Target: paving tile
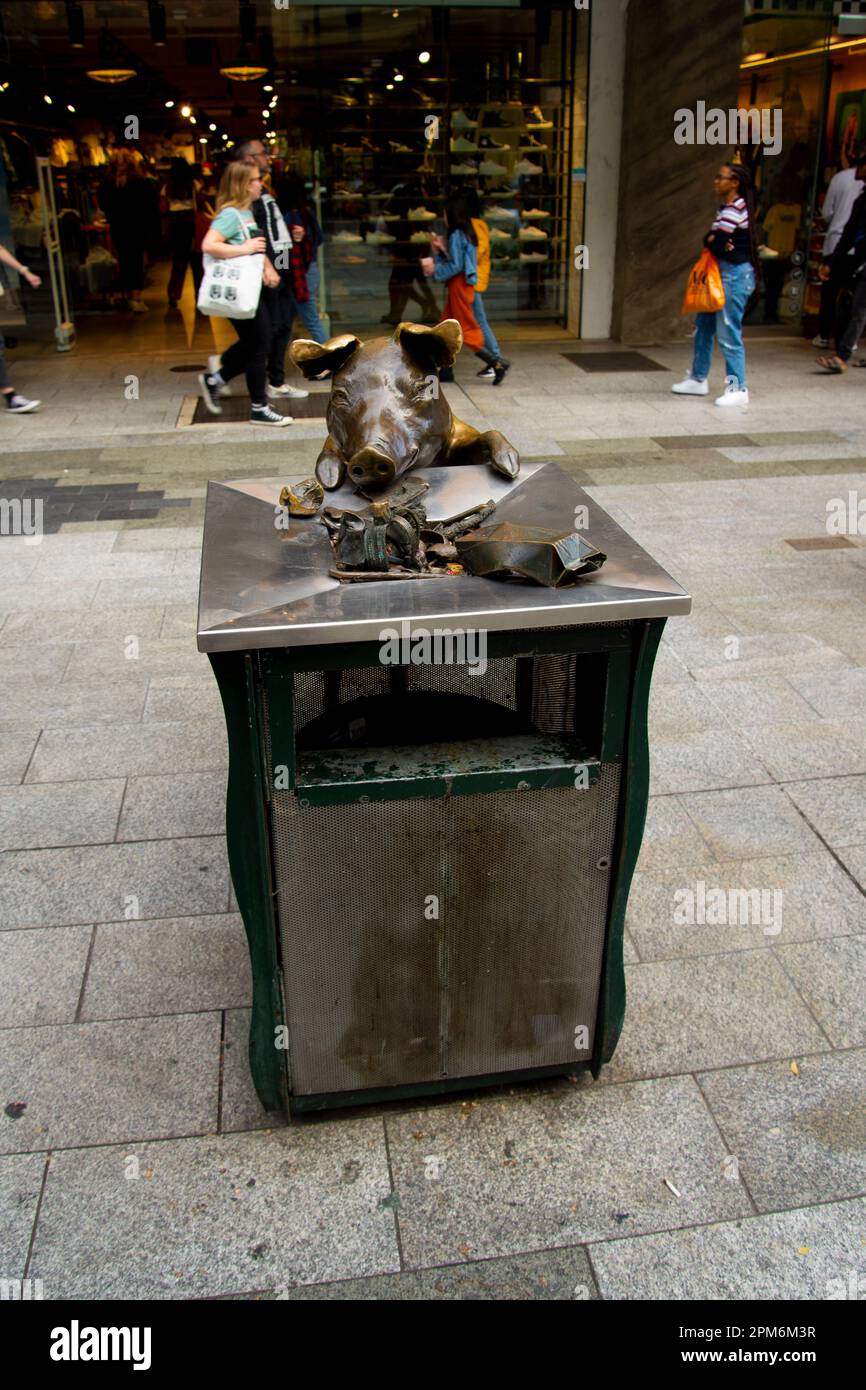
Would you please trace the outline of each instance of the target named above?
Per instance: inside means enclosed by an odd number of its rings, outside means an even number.
[[[648,715],[650,739],[677,737],[683,733],[708,731],[719,726],[719,709],[692,681],[688,683],[662,683],[652,688]]]
[[[200,1013],[156,1018],[13,1029],[4,1032],[0,1066],[3,1096],[25,1107],[15,1119],[5,1110],[0,1116],[0,1152],[38,1151],[84,1145],[119,1143],[212,1131],[216,1129],[220,1023],[219,1013]]]
[[[734,1065],[809,1052],[828,1050],[828,1042],[778,964],[766,948],[732,954],[646,962],[626,968],[627,1000],[624,1030],[612,1060],[603,1069],[601,1077],[604,1083]]]
[[[599,1296],[586,1252],[581,1246],[568,1249],[545,1250],[512,1257],[490,1259],[437,1268],[351,1280],[281,1289],[275,1296],[286,1301],[330,1300],[335,1301],[448,1301],[465,1300],[492,1301],[522,1301],[597,1300]]]
[[[796,1074],[787,1060],[709,1073],[697,1078],[742,1177],[760,1211],[770,1211],[866,1194],[866,1050],[797,1059]]]
[[[82,1019],[128,1018],[240,1007],[250,1003],[251,991],[249,958],[245,931],[239,914],[225,914],[152,921],[127,921],[101,924],[97,927],[81,1014]]]
[[[0,971],[4,984],[0,999],[0,1028],[44,1024],[72,1023],[76,1015],[92,933],[91,926],[46,928],[18,931],[0,931]]]
[[[87,777],[136,776],[211,771],[227,766],[226,736],[223,721],[203,720],[199,724],[168,723],[96,725],[45,729],[27,776],[28,783],[71,780]]]
[[[108,642],[77,643],[72,653],[66,673],[66,679],[77,681],[117,678],[122,679],[131,672],[147,677],[165,674],[198,674],[207,669],[206,660],[197,650],[193,641],[142,638],[133,633]],[[134,647],[130,642],[131,635],[137,638]]]
[[[226,774],[200,773],[178,776],[129,778],[127,789],[116,837],[118,841],[147,840],[191,836],[222,835],[225,829]],[[176,692],[156,692],[166,694]]]
[[[7,852],[0,860],[0,922],[6,927],[55,926],[89,922],[113,922],[119,919],[151,919],[220,913],[227,907],[228,871],[224,838],[212,837],[112,845]]]
[[[171,575],[129,578],[113,577],[100,580],[96,587],[95,606],[140,603],[150,604],[159,602],[168,603],[181,602],[196,597],[199,578],[195,575]]]
[[[743,738],[753,746],[758,757],[776,781],[785,782],[826,777],[828,770],[849,775],[866,773],[866,729],[857,728],[849,722],[819,721],[810,725],[782,724],[766,725],[743,729]]]
[[[785,790],[810,823],[833,848],[866,843],[866,776],[835,776],[830,778],[785,784]]]
[[[10,614],[0,638],[0,645],[24,646],[34,641],[40,642],[110,638],[122,638],[128,634],[136,634],[140,637],[158,637],[164,609],[157,605],[151,606],[118,607],[110,609],[29,610]]]
[[[109,843],[114,839],[125,784],[122,779],[102,779],[97,781],[69,782],[56,786],[30,784],[0,789],[0,850],[35,848],[79,844]]]
[[[670,1078],[611,1088],[564,1087],[451,1104],[386,1117],[404,1257],[409,1266],[451,1263],[597,1239],[746,1214],[751,1209],[744,1189],[719,1174],[725,1148],[692,1078]],[[665,1177],[683,1194],[677,1199],[665,1185]]]
[[[287,1128],[279,1132],[211,1137],[55,1154],[52,1160],[30,1268],[59,1299],[163,1299],[208,1297],[244,1289],[359,1277],[398,1270],[399,1256],[381,1120],[359,1119]],[[139,1160],[139,1180],[127,1180],[129,1155]]]
[[[783,679],[769,677],[758,681],[720,680],[709,683],[701,683],[697,686],[735,727],[771,723],[810,722],[815,719],[815,710]]]
[[[19,730],[5,732],[0,728],[0,785],[16,785],[21,782],[29,764],[39,736],[39,731],[32,729],[32,719],[30,729],[23,727]]]
[[[0,1209],[3,1213],[3,1219],[0,1223],[0,1267],[4,1272],[4,1278],[13,1279],[23,1278],[38,1201],[43,1181],[46,1160],[43,1155],[27,1154],[0,1157]],[[51,1294],[43,1288],[41,1293],[48,1298]]]
[[[678,796],[654,796],[649,799],[646,823],[638,864],[640,870],[655,867],[665,867],[671,864],[687,864],[698,863],[707,856],[707,847],[696,826],[685,810]]]
[[[732,732],[717,729],[663,738],[658,737],[650,741],[651,775],[651,789],[656,795],[676,792],[685,792],[762,784],[771,780],[755,753],[745,741]]]
[[[780,855],[818,850],[820,842],[780,788],[771,785],[682,794],[680,803],[700,833],[712,858],[718,860],[755,858],[761,855]]]
[[[23,684],[30,684],[61,679],[68,665],[72,651],[72,644],[64,643],[39,644],[31,641],[28,645],[18,649],[11,660],[7,658],[0,670],[0,696],[8,688]]]
[[[844,847],[839,853],[839,858],[853,878],[866,893],[866,845]]]
[[[819,676],[792,674],[789,679],[791,684],[798,692],[822,717],[839,720],[849,717],[862,721],[866,704],[866,668],[856,667],[827,672]]]
[[[747,950],[770,944],[857,934],[866,931],[866,899],[833,857],[822,847],[813,853],[718,863],[705,860],[688,865],[670,863],[641,864],[632,882],[626,922],[642,961]]]
[[[248,1038],[251,1012],[249,1008],[230,1008],[225,1011],[221,1108],[221,1132],[228,1132],[281,1127],[287,1122],[280,1113],[265,1110],[256,1093],[251,1076],[248,1055]]]
[[[848,1272],[859,1272],[862,1286],[864,1263],[862,1233],[866,1201],[857,1199],[703,1227],[593,1245],[590,1252],[603,1299],[658,1300],[804,1301],[847,1297]]]
[[[830,940],[779,946],[778,951],[780,960],[795,982],[802,996],[836,1047],[851,1047],[866,1042],[866,1012],[863,1007],[864,983],[866,976],[866,936],[860,935]]]
[[[178,722],[197,721],[202,718],[220,720],[224,718],[218,687],[213,679],[190,677],[188,681],[169,686],[158,684],[157,678],[150,682],[143,715],[144,722]]]
[[[43,726],[78,725],[86,719],[88,726],[99,720],[107,724],[139,720],[144,708],[147,691],[147,680],[141,673],[134,678],[105,684],[97,682],[80,683],[72,682],[34,685],[29,682],[22,684],[13,694],[6,690],[0,703],[0,729],[29,728],[38,720]]]

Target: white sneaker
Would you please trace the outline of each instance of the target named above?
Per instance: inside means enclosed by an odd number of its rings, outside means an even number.
[[[209,374],[213,376],[218,374],[221,368],[221,357],[219,354],[209,355],[207,361]],[[230,384],[223,383],[217,387],[216,394],[220,397],[229,397],[233,393]]]
[[[149,312],[149,306],[140,300],[132,300],[130,304],[131,311],[135,313],[145,313]]]
[[[829,340],[818,334],[812,339],[812,345],[817,348],[825,349],[830,346]]]
[[[285,397],[295,399],[307,398],[310,392],[287,383],[279,386],[267,385],[267,394],[269,398],[274,398]]]
[[[707,380],[700,381],[690,376],[689,376],[682,381],[673,385],[670,390],[676,394],[707,395],[709,389]]]
[[[749,402],[749,392],[746,388],[739,389],[730,385],[725,391],[724,394],[716,399],[714,403],[718,407],[748,406]]]

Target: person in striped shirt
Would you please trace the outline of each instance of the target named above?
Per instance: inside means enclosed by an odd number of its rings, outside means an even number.
[[[718,260],[725,296],[725,306],[716,313],[697,313],[692,367],[688,377],[671,388],[675,394],[706,395],[714,342],[717,338],[724,357],[726,372],[726,390],[714,403],[719,407],[745,406],[749,403],[742,324],[746,308],[756,286],[759,273],[754,205],[751,178],[744,165],[724,163],[715,179],[715,188],[722,201],[713,224],[704,239],[704,244]]]

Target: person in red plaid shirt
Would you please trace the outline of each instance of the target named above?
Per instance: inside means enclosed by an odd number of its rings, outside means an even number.
[[[295,175],[285,174],[276,181],[275,192],[277,206],[289,230],[292,240],[288,271],[283,273],[283,282],[280,289],[281,310],[273,340],[269,368],[271,383],[280,381],[287,347],[295,314],[301,319],[308,337],[319,343],[326,342],[326,335],[320,320],[316,301],[319,273],[316,253],[324,238],[313,211],[309,205],[303,180]]]

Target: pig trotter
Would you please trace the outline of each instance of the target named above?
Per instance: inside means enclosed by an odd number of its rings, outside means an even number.
[[[343,483],[346,473],[346,465],[340,457],[332,439],[329,434],[318,457],[315,468],[316,477],[326,490],[331,491],[338,489]]]
[[[519,454],[515,448],[499,431],[489,430],[480,436],[489,449],[489,463],[499,473],[510,478],[517,476],[519,469]]]

